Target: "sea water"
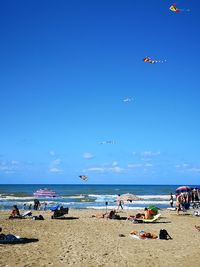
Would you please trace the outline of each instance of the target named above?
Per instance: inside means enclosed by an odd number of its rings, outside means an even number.
[[[66,207],[78,209],[105,209],[107,203],[107,208],[110,209],[116,208],[117,204],[116,200],[118,194],[130,193],[138,196],[140,200],[124,203],[124,209],[141,209],[149,205],[154,205],[160,208],[166,208],[170,206],[169,201],[171,192],[175,195],[175,189],[181,185],[109,185],[103,185],[81,184],[82,185],[74,184],[61,184],[57,185],[53,184],[48,184],[18,185],[10,184],[8,185],[0,185],[0,210],[11,209],[12,205],[17,205],[21,209],[29,209],[31,203],[33,207],[34,200],[36,197],[32,194],[39,189],[46,189],[54,191],[57,193],[57,197],[49,198],[38,198],[41,204],[41,209],[47,208],[48,209],[58,204]],[[190,187],[197,187],[194,185]]]

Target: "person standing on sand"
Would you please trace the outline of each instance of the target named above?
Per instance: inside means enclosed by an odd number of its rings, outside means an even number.
[[[118,194],[117,199],[117,201],[118,205],[117,210],[119,210],[119,208],[123,209],[122,203],[124,202],[121,200],[120,194]]]
[[[170,205],[172,209],[173,207],[173,194],[171,192],[170,197]]]
[[[180,194],[176,196],[176,208],[177,214],[178,216],[181,209],[182,199],[182,195]]]

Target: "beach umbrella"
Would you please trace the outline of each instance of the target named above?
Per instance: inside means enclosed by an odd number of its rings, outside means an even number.
[[[189,186],[181,186],[176,189],[176,193],[188,192],[192,190],[191,189]]]
[[[124,194],[120,196],[120,200],[124,201],[125,202],[129,202],[139,200],[141,199],[135,195],[130,193],[125,193],[127,194]]]
[[[51,211],[53,211],[57,210],[60,206],[59,204],[57,205],[56,205],[50,208]]]

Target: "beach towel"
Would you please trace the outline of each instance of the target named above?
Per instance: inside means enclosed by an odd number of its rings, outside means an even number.
[[[134,234],[130,234],[131,237],[138,240],[151,240],[160,239],[158,237],[156,238],[142,238],[139,236]]]
[[[21,238],[21,237],[10,234],[9,234],[7,235],[6,235],[4,239],[0,239],[0,245],[3,244],[23,244],[32,242],[36,242],[40,240],[33,238]]]

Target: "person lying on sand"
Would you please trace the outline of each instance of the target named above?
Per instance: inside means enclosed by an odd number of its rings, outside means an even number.
[[[200,230],[200,226],[195,225],[195,227],[199,232]]]
[[[116,214],[116,211],[115,210],[111,210],[109,213],[105,213],[101,214],[92,215],[92,217],[100,218],[115,219],[120,219],[120,216]]]
[[[142,231],[139,232],[134,230],[129,234],[136,235],[141,238],[144,239],[146,238],[157,239],[158,237],[156,234],[148,232]]]

